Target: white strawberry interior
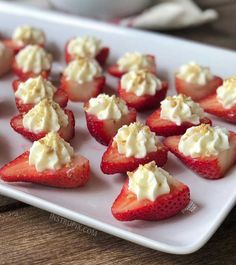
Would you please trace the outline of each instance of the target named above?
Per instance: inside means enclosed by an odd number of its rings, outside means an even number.
[[[235,163],[236,159],[236,136],[235,136],[230,139],[230,144],[231,148],[230,149],[223,152],[219,155],[219,165],[222,173],[223,173]]]
[[[70,95],[70,97],[73,97],[73,100],[85,101],[92,97],[96,94],[97,88],[97,81],[85,82],[87,83],[80,84],[74,81],[68,81],[68,87],[69,91],[68,92]]]

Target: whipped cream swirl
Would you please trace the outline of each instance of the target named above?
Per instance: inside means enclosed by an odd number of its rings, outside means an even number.
[[[157,151],[158,140],[156,135],[152,132],[151,131],[149,127],[137,122],[133,123],[129,124],[131,125],[125,125],[120,128],[114,138],[114,142],[116,143],[119,154],[123,154],[127,157],[144,158],[148,153]]]
[[[45,35],[43,31],[41,29],[27,25],[23,25],[18,27],[17,27],[13,33],[12,39],[17,42],[24,45],[33,44],[43,45],[45,42]]]
[[[134,52],[132,53],[125,53],[117,62],[119,70],[123,72],[134,70],[146,69],[149,70],[154,67],[154,63],[150,56],[145,55],[138,52]]]
[[[63,139],[55,132],[50,132],[43,138],[37,141],[35,141],[30,149],[29,160],[29,165],[35,166],[36,171],[41,172],[45,170],[57,170],[69,164],[74,156],[74,151],[71,145]]]
[[[50,100],[46,99],[45,99],[41,101],[36,105],[28,112],[24,115],[23,120],[23,126],[30,131],[35,132],[33,133],[45,132],[58,131],[61,127],[65,127],[68,125],[69,121],[68,122],[68,117],[58,104]]]
[[[84,37],[77,37],[69,41],[68,47],[67,48],[69,53],[76,56],[77,57],[81,58],[85,58],[88,57],[93,58],[98,54],[101,49],[101,40],[98,39],[94,37],[86,36]]]
[[[178,126],[185,122],[189,122],[193,124],[198,124],[200,123],[200,119],[204,117],[204,112],[203,110],[198,103],[194,102],[191,98],[181,94],[178,94],[180,95],[169,97],[168,97],[164,100],[161,103],[161,110],[160,117],[167,120],[171,121],[177,124]]]
[[[137,71],[132,70],[122,76],[121,81],[121,87],[127,91],[133,93],[138,96],[149,95],[155,95],[157,91],[161,90],[162,86],[162,81],[153,74],[145,70],[135,70]]]
[[[52,62],[52,56],[48,53],[41,47],[36,45],[28,45],[20,51],[16,56],[15,58],[16,60],[17,66],[21,68],[21,69],[24,73],[28,72],[32,72],[36,74],[40,74],[40,72],[50,70]]]
[[[32,103],[35,104],[46,98],[48,99],[52,99],[56,90],[56,89],[52,84],[51,82],[45,79],[41,76],[37,76],[39,77],[31,78],[27,79],[25,82],[21,82],[18,87],[17,91],[15,92],[15,96],[21,100],[24,104]]]
[[[214,76],[212,74],[210,71],[211,70],[207,67],[202,66],[194,62],[190,62],[189,64],[182,65],[179,70],[177,74],[177,77],[189,83],[191,83],[199,85],[205,85],[210,81],[212,80]]]
[[[216,92],[218,101],[222,104],[224,108],[229,109],[236,105],[236,76],[235,76],[228,79],[224,80],[223,85],[219,87],[218,87]]]
[[[71,61],[65,69],[64,71],[64,75],[66,79],[78,82],[80,84],[93,81],[96,77],[98,77],[102,75],[102,70],[100,66],[95,59],[87,58],[83,58],[85,59],[78,59]]]
[[[198,126],[189,128],[185,133],[185,134],[181,136],[180,141],[178,147],[179,151],[183,153],[186,156],[190,156],[194,158],[204,156],[214,156],[219,154],[219,153],[229,149],[230,148],[229,139],[229,133],[227,129],[216,126],[217,127],[213,127],[207,124],[203,124]]]
[[[173,182],[173,178],[168,172],[161,168],[156,165],[154,161],[144,165],[139,165],[138,169],[132,172],[127,172],[129,179],[128,189],[135,194],[136,194],[138,200],[147,199],[151,201],[155,201],[158,197],[159,196],[170,193],[170,187]]]
[[[92,98],[89,100],[89,104],[88,108],[85,109],[86,112],[94,115],[100,120],[104,120],[111,119],[118,120],[122,118],[122,116],[128,114],[129,110],[126,104],[123,100],[119,98],[114,95],[110,96],[105,94],[101,94],[96,97],[97,98]]]

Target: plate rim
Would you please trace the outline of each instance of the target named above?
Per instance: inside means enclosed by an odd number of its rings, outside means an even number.
[[[123,229],[122,228],[118,228],[80,213],[73,211],[61,206],[38,197],[2,184],[0,180],[0,192],[1,194],[23,202],[46,211],[53,213],[82,224],[123,239],[140,245],[149,248],[171,254],[179,254],[184,255],[193,253],[200,249],[211,237],[217,229],[224,219],[229,211],[233,208],[234,204],[234,199],[222,209],[221,216],[211,227],[211,229],[198,240],[191,244],[183,246],[176,246],[149,239],[147,237],[141,236]]]

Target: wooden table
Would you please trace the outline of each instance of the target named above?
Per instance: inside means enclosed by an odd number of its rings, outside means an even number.
[[[86,227],[77,225],[69,221],[25,204],[0,196],[0,264],[82,264],[86,265],[93,264],[100,264],[104,265],[111,264],[158,264],[162,265],[179,264],[183,265],[198,264],[211,265],[220,264],[231,265],[236,264],[236,208],[233,209],[228,217],[223,224],[209,242],[199,251],[193,254],[184,256],[171,255],[148,249],[98,231],[90,230]],[[219,12],[220,16],[219,20],[210,25],[206,25],[193,29],[170,32],[168,34],[233,49],[236,48],[236,0],[202,0],[198,3],[204,8],[214,7]]]

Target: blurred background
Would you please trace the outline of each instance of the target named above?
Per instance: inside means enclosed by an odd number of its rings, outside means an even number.
[[[236,49],[235,44],[236,34],[233,25],[235,21],[236,5],[236,0],[147,0],[85,0],[12,0],[10,1],[43,9],[50,9],[75,15],[87,17],[99,20],[107,21],[111,23],[116,23],[121,25],[155,31],[159,31],[193,40],[199,41],[203,38],[205,43]]]

